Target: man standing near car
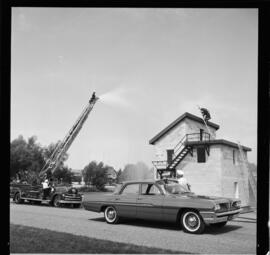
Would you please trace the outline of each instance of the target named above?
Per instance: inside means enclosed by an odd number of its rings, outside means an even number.
[[[190,191],[190,184],[188,184],[187,180],[184,176],[184,172],[181,170],[177,170],[177,172],[176,176],[179,184],[185,188],[186,189]]]
[[[44,181],[42,182],[43,192],[43,200],[44,200],[48,197],[50,192],[49,181],[47,177],[47,174],[45,174]]]

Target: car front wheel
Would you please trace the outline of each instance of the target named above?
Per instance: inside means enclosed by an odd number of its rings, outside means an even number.
[[[60,195],[56,195],[53,200],[53,206],[56,207],[60,207],[60,205],[61,205],[59,201],[61,200],[61,199]]]
[[[113,206],[110,206],[106,207],[106,208],[104,212],[105,219],[107,223],[111,224],[115,224],[118,223],[119,219],[119,217],[116,210]]]
[[[15,194],[14,198],[14,202],[17,204],[23,203],[24,201],[25,200],[21,199],[21,196],[19,192]]]
[[[196,234],[200,234],[204,231],[205,227],[205,224],[199,213],[196,212],[191,210],[186,210],[181,216],[181,225],[184,231],[190,233]]]

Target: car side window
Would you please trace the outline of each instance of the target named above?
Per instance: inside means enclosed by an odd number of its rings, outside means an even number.
[[[123,190],[121,193],[122,194],[139,194],[139,184],[128,184]]]
[[[141,188],[142,186],[141,194],[144,195],[160,195],[161,193],[159,189],[158,189],[156,185],[152,184],[142,184]]]

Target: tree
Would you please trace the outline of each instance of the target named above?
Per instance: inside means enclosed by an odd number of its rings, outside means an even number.
[[[71,170],[67,167],[65,166],[61,166],[63,167],[58,167],[54,172],[52,176],[59,181],[61,181],[65,183],[69,183],[69,185],[72,181],[74,175]]]
[[[117,172],[116,181],[116,183],[121,183],[123,181],[121,177],[123,172],[122,171],[120,168]]]
[[[47,147],[42,147],[37,141],[37,137],[33,136],[25,140],[21,134],[19,137],[15,139],[11,142],[10,151],[10,177],[14,178],[18,172],[22,180],[26,180],[30,183],[40,182],[39,173],[44,165],[46,161],[50,156],[55,148],[57,144],[52,143]],[[63,163],[69,156],[65,153],[59,166],[56,170],[55,176],[62,176],[62,178],[70,183],[71,171],[67,170]]]
[[[135,180],[152,179],[154,175],[152,167],[150,170],[148,167],[144,162],[138,162],[135,164],[129,164],[125,165],[124,169],[120,176],[119,175],[119,180],[124,181]]]
[[[23,136],[21,135],[16,139],[15,139],[11,142],[10,153],[10,176],[13,177],[20,171],[23,170],[28,170],[26,171],[33,173],[31,174],[38,173],[42,167],[45,163],[45,161],[43,157],[43,149],[40,145],[36,143],[37,137],[33,136],[28,139],[28,141],[24,140]]]
[[[84,166],[83,172],[82,172],[85,183],[88,185],[92,184],[92,185],[96,186],[96,188],[100,190],[104,189],[106,183],[108,182],[107,171],[109,167],[110,166],[105,166],[103,162],[98,163],[95,161],[91,161],[85,168]]]

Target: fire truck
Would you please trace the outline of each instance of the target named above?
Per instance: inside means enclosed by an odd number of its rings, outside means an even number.
[[[10,183],[10,196],[16,204],[22,203],[27,201],[31,203],[36,204],[46,203],[56,207],[66,204],[71,205],[75,208],[81,206],[82,200],[82,196],[76,188],[69,186],[61,184],[57,184],[50,186],[48,194],[44,195],[44,189],[42,184],[24,183]],[[41,170],[39,174],[40,179],[44,179],[47,174],[53,174],[61,162],[64,155],[68,150],[76,137],[80,131],[82,127],[89,115],[98,99],[94,92],[91,97],[86,106],[75,123],[64,138],[56,147],[51,155]]]

